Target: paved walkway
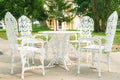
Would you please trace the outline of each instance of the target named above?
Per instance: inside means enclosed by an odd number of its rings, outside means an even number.
[[[25,80],[120,80],[120,52],[113,52],[115,53],[111,53],[111,70],[113,71],[109,72],[108,73],[107,68],[106,64],[102,63],[102,78],[98,79],[97,74],[97,73],[96,69],[89,69],[86,65],[85,67],[81,67],[81,74],[77,74],[77,57],[76,59],[75,55],[72,55],[71,59],[73,64],[68,66],[70,70],[71,71],[66,71],[65,69],[60,66],[57,65],[57,66],[53,68],[45,69],[46,74],[47,75],[43,76],[42,75],[41,69],[30,70],[30,71],[25,72]],[[11,75],[10,72],[10,60],[11,62],[10,49],[9,51],[7,40],[1,39],[0,40],[0,80],[21,80],[21,65],[18,65],[15,69],[15,74]],[[45,64],[48,64],[49,60],[47,60],[46,59]],[[102,59],[105,60],[105,56],[104,55]],[[2,53],[4,54],[1,54]]]

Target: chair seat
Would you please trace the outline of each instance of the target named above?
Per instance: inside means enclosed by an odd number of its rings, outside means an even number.
[[[76,40],[71,40],[68,42],[73,43],[78,43],[80,41]]]
[[[100,65],[102,56],[101,54],[104,52],[101,50],[104,50],[105,54],[107,51],[107,57],[108,71],[110,71],[110,54],[112,50],[110,49],[112,49],[112,45],[113,43],[116,30],[117,25],[118,15],[116,11],[115,11],[108,17],[107,21],[105,35],[104,37],[98,36],[92,37],[88,39],[88,38],[86,39],[91,41],[91,44],[87,45],[84,45],[80,44],[80,47],[78,49],[78,56],[79,54],[78,58],[78,62],[79,60],[78,65],[78,73],[80,73],[80,69],[81,63],[80,64],[81,58],[82,49],[83,50],[87,49],[86,50],[86,51],[90,50],[91,56],[92,65],[95,57],[98,59],[97,60],[98,74],[98,77],[101,77],[101,63]],[[94,53],[97,53],[95,52],[93,52],[93,50],[96,51],[97,51],[98,54],[97,57],[96,56]],[[77,40],[79,40],[79,42],[80,42],[86,38],[82,39],[81,38]],[[102,43],[106,44],[102,46]],[[85,27],[83,30],[86,30]],[[86,35],[89,33],[84,34],[86,33],[83,34]],[[84,21],[85,23],[87,22],[85,21]],[[89,26],[91,27],[90,24]],[[85,32],[86,32],[87,31],[83,31]],[[91,49],[92,51],[91,53]],[[88,22],[89,24],[89,21]]]
[[[71,40],[68,42],[75,43],[79,43],[79,41],[80,40]],[[85,43],[91,42],[88,40],[81,40],[80,42]]]
[[[45,55],[44,57],[45,52],[44,45],[44,41],[40,40],[37,40],[33,38],[31,33],[32,27],[32,22],[26,17],[24,15],[22,19],[20,19],[19,29],[21,30],[19,30],[21,34],[21,37],[17,37],[19,36],[18,33],[18,29],[17,22],[13,15],[9,12],[8,11],[5,15],[5,16],[6,32],[7,36],[10,49],[12,54],[10,55],[12,55],[11,64],[12,64],[11,67],[11,72],[13,75],[14,71],[14,67],[16,66],[15,61],[16,61],[15,58],[15,54],[19,52],[20,54],[22,67],[21,78],[24,79],[24,72],[31,69],[38,68],[42,68],[42,74],[45,75],[44,68],[44,59]],[[40,61],[41,65],[32,65],[28,64],[30,63],[29,59],[32,58],[32,64],[34,64],[34,60],[35,54],[33,53],[40,53]],[[41,45],[38,49],[35,45],[34,47],[34,42],[35,44],[38,43],[40,44],[41,42]],[[20,42],[18,46],[18,44],[19,40]]]
[[[94,45],[89,45],[82,48],[83,49],[90,49],[97,50],[101,48],[102,49],[104,49],[104,46]]]
[[[38,48],[30,46],[26,46],[22,47],[18,47],[18,50],[22,50],[31,51],[40,52],[44,49],[40,48]]]

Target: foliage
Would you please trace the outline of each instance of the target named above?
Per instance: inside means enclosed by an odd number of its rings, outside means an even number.
[[[53,18],[60,23],[61,22],[65,22],[63,21],[70,22],[75,16],[75,12],[76,10],[73,6],[73,4],[64,0],[46,0],[46,2],[45,6],[47,10],[47,14],[48,14],[50,19]],[[56,27],[57,29],[57,24]]]
[[[73,2],[78,5],[77,10],[77,15],[86,15],[91,16],[92,14],[92,8],[90,0],[74,0]]]
[[[33,5],[33,9],[35,9],[31,11],[33,12],[31,12],[33,16],[33,18],[34,18],[40,21],[42,20],[42,21],[47,19],[48,17],[48,16],[44,7],[45,1],[46,0],[34,0],[34,4],[33,1],[31,1]]]
[[[5,13],[8,11],[12,13],[14,17],[18,19],[20,16],[25,15],[30,18],[32,19],[32,21],[36,19],[40,21],[42,23],[40,24],[46,26],[46,22],[45,22],[47,19],[52,17],[60,21],[61,22],[66,21],[68,22],[72,20],[74,16],[73,15],[72,13],[76,10],[72,8],[72,3],[69,3],[64,0],[0,0],[0,9],[1,7],[0,12],[1,10],[0,16],[1,14],[0,19],[4,19]],[[45,7],[45,4],[48,6],[46,7],[50,9],[48,11]]]
[[[73,0],[73,2],[77,5],[77,9],[76,7],[73,7],[72,3],[66,2],[66,0],[0,0],[0,20],[3,19],[4,19],[5,13],[8,11],[12,13],[17,19],[23,14],[27,16],[33,20],[36,19],[43,22],[40,23],[46,24],[45,21],[46,19],[50,18],[54,18],[60,22],[68,21],[66,22],[68,22],[72,20],[76,14],[77,11],[77,14],[87,15],[93,18],[95,22],[95,26],[94,30],[97,32],[105,31],[106,27],[106,22],[109,15],[115,10],[117,11],[119,16],[120,12],[120,8],[119,3],[120,5],[120,0],[88,0]],[[47,8],[44,6],[47,5]]]
[[[74,12],[76,10],[73,7],[72,3],[66,2],[65,0],[46,0],[46,6],[48,9],[47,9],[47,12],[49,16],[49,18],[54,18],[58,20],[65,21],[66,20],[66,18],[74,18],[72,17],[73,15],[72,12]],[[71,13],[71,14],[70,13]],[[71,17],[70,17],[71,16]]]
[[[0,0],[0,20],[4,18],[3,17],[6,11],[5,8],[3,1],[4,0]]]
[[[104,0],[74,0],[74,3],[78,5],[78,9],[77,12],[83,14],[83,15],[87,15],[93,17],[95,23],[95,27],[94,28],[95,32],[104,32],[106,28],[106,22],[111,13],[116,10],[118,13],[119,15],[120,11],[119,4],[120,4],[120,0],[108,0],[110,1]]]
[[[0,3],[0,9],[1,7],[0,11],[0,13],[1,11],[0,16],[1,14],[0,19],[3,19],[6,12],[8,11],[12,13],[17,19],[22,15],[25,15],[32,19],[34,19],[34,18],[40,21],[41,20],[46,20],[47,18],[47,14],[44,12],[46,12],[44,8],[44,1],[46,0],[1,0]]]

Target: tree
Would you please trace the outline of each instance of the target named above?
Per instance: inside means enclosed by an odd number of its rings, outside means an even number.
[[[111,13],[115,10],[117,10],[117,8],[119,4],[118,5],[119,0],[108,0],[110,1],[102,0],[97,0],[99,1],[95,0],[91,0],[93,11],[94,18],[95,24],[95,31],[98,32],[104,32],[106,30],[106,26],[107,20]]]
[[[45,21],[47,18],[48,17],[44,8],[44,4],[45,0],[0,0],[0,8],[1,6],[0,12],[1,10],[0,16],[1,14],[0,18],[3,19],[6,12],[9,11],[10,12],[18,19],[20,16],[25,15],[32,19],[32,20],[35,19],[36,19],[43,22],[41,23],[44,23],[43,26],[47,26],[45,25]]]
[[[5,1],[1,0],[0,1],[0,20],[3,19],[4,15],[6,11],[5,7],[3,2]]]
[[[0,2],[1,3],[3,8],[1,12],[3,12],[0,14],[5,15],[6,12],[8,11],[12,13],[16,18],[19,18],[22,14],[23,16],[23,14],[28,16],[26,12],[27,12],[26,9],[27,8],[26,3],[27,5],[26,0],[2,0],[4,1]],[[4,16],[1,17],[4,18]],[[29,5],[29,4],[28,3],[28,5]],[[28,10],[28,12],[29,12],[29,11]]]
[[[92,6],[93,12],[93,16],[95,17],[93,17],[95,22],[94,25],[95,25],[94,30],[94,31],[99,32],[100,30],[99,22],[99,18],[97,8],[98,8],[97,4],[97,0],[91,0],[92,5],[93,7]]]
[[[78,5],[77,10],[77,15],[85,15],[92,16],[92,6],[90,0],[74,0],[73,3],[77,5]]]
[[[49,16],[49,18],[55,18],[56,22],[56,24],[57,24],[57,21],[59,25],[60,22],[68,21],[68,22],[72,20],[75,16],[74,16],[73,12],[75,12],[75,7],[74,9],[72,3],[68,3],[67,1],[63,0],[46,0],[46,5],[47,13]],[[56,30],[57,30],[58,26],[58,25],[56,25]]]
[[[92,17],[93,17],[95,25],[94,27],[94,31],[97,32],[104,32],[106,28],[106,23],[107,19],[111,13],[115,10],[118,10],[116,11],[120,12],[119,6],[120,0],[108,0],[110,1],[104,0],[74,0],[75,3],[79,6],[78,9],[79,9],[78,13],[80,13],[80,11],[84,12],[82,14],[91,16]],[[86,12],[86,7],[88,9]],[[88,14],[83,14],[86,13]]]
[[[44,5],[46,0],[33,0],[36,2],[33,3],[32,1],[33,7],[34,10],[32,10],[32,14],[33,18],[39,20],[40,21],[42,26],[47,26],[46,21],[48,17],[48,15],[46,9],[45,10]]]

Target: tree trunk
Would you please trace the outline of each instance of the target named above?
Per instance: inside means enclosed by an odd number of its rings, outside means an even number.
[[[58,20],[56,18],[55,23],[56,21],[56,25],[54,30],[57,31],[58,29]]]
[[[103,3],[105,4],[102,5],[103,9],[100,14],[102,14],[101,17],[102,22],[101,23],[101,31],[104,32],[105,32],[107,24],[107,20],[113,10],[112,11],[113,8],[112,7],[113,3],[112,5],[112,0],[109,0],[109,2],[105,0],[103,0]]]
[[[40,25],[44,27],[48,27],[46,21],[47,20],[42,20],[44,21],[40,21]]]
[[[105,32],[107,23],[105,12],[103,10],[103,13],[101,17],[101,25],[100,28],[101,26],[101,31],[104,32]]]
[[[101,31],[100,27],[98,14],[97,9],[97,0],[91,0],[93,12],[94,20],[94,31],[97,32]]]
[[[110,1],[104,0],[101,1],[101,5],[96,5],[100,3],[96,1],[99,1],[97,0],[91,0],[92,7],[93,11],[94,21],[95,25],[94,30],[96,32],[105,32],[107,24],[107,20],[110,15],[115,9],[113,7],[113,0],[108,0]],[[97,11],[99,10],[100,7],[101,9],[101,11]]]

